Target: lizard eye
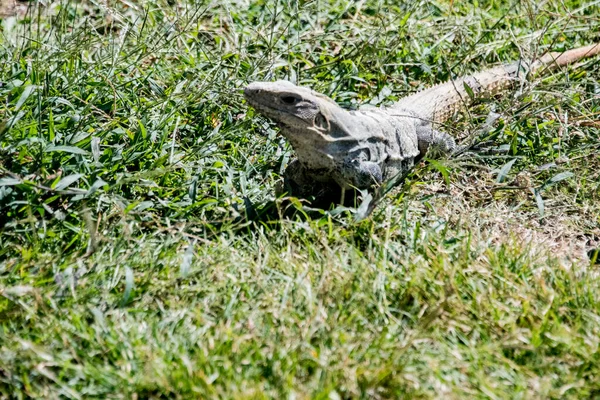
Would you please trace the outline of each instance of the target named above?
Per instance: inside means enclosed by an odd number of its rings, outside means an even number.
[[[296,97],[292,96],[283,96],[281,99],[283,103],[290,105],[296,104],[300,99]]]

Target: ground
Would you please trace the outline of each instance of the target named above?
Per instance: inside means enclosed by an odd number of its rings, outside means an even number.
[[[549,51],[560,51],[600,40],[600,6],[593,2],[397,1],[79,1],[5,3],[0,9],[0,100],[0,398],[474,398],[592,398],[600,396],[600,284],[595,253],[600,244],[600,64],[596,57],[573,68],[534,76],[511,91],[481,99],[452,118],[445,128],[463,143],[475,144],[473,150],[447,159],[423,161],[362,220],[354,209],[315,210],[299,199],[277,199],[274,194],[293,152],[273,124],[258,115],[243,101],[242,88],[253,80],[291,79],[330,96],[345,107],[388,104],[405,95],[456,76]]]

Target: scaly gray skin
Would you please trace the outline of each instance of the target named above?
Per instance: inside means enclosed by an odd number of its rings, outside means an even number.
[[[293,185],[296,192],[310,194],[312,182],[326,183],[335,182],[344,190],[353,187],[361,189],[369,187],[412,167],[415,159],[420,153],[418,146],[418,132],[428,133],[432,130],[427,123],[411,114],[403,116],[391,116],[383,109],[373,109],[365,111],[346,111],[329,98],[304,87],[299,87],[285,80],[275,82],[256,82],[249,85],[245,90],[247,100],[257,111],[274,120],[279,124],[282,134],[289,140],[297,155],[298,161],[291,163],[286,172],[288,184]]]
[[[469,86],[474,95],[491,94],[505,88],[515,81],[523,67],[534,73],[543,67],[550,68],[569,65],[577,61],[600,53],[600,43],[560,53],[549,53],[530,65],[517,62],[477,73],[467,77],[445,83],[404,98],[389,108],[373,108],[356,111],[346,111],[331,99],[306,87],[297,86],[287,81],[265,82],[253,82],[245,88],[244,94],[249,104],[262,114],[278,123],[282,133],[290,142],[298,157],[287,168],[284,175],[286,190],[297,196],[306,197],[317,192],[331,192],[333,182],[341,188],[341,203],[344,204],[344,192],[349,188],[367,189],[411,168],[416,160],[434,147],[441,153],[449,154],[457,148],[452,137],[435,129],[436,125],[446,120],[462,105],[468,105],[472,99],[465,88],[465,84]]]

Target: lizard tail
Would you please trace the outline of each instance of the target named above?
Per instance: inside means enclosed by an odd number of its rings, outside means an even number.
[[[401,99],[391,107],[391,110],[411,110],[421,117],[430,121],[440,123],[450,118],[460,107],[469,105],[476,96],[483,94],[492,95],[506,88],[518,79],[519,71],[524,67],[531,72],[537,72],[544,68],[553,69],[570,65],[584,59],[600,54],[600,43],[590,45],[562,52],[552,52],[546,54],[528,66],[525,62],[519,61],[500,66],[440,84]]]
[[[553,68],[567,66],[586,58],[589,58],[594,56],[600,54],[600,43],[594,44],[562,52],[551,52],[546,54],[533,63],[532,68],[534,72],[540,68],[546,66],[549,68]]]

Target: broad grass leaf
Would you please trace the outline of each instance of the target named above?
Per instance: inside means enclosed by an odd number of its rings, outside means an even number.
[[[570,178],[574,176],[574,173],[573,173],[569,171],[565,171],[567,172],[562,172],[555,175],[549,179],[541,186],[539,190],[541,191],[557,183]]]
[[[14,178],[9,177],[5,177],[0,179],[0,187],[7,186],[11,186],[18,185],[22,183],[21,180]]]
[[[125,267],[125,287],[121,303],[121,306],[125,306],[129,300],[132,291],[134,287],[134,275],[132,269],[129,267]]]
[[[60,97],[50,97],[46,100],[49,102],[53,102],[57,104],[60,104],[65,105],[74,110],[75,110],[75,106],[68,100],[64,98]]]
[[[15,286],[7,287],[7,288],[3,290],[3,293],[7,295],[17,296],[18,297],[26,295],[31,293],[35,291],[35,288],[31,286],[21,285],[17,285]]]
[[[590,265],[594,266],[592,265],[600,264],[600,249],[592,249],[588,251],[588,256],[590,260]]]
[[[93,158],[95,162],[99,162],[100,158],[100,138],[94,136],[91,140],[91,147]]]
[[[182,261],[180,265],[180,274],[182,278],[186,278],[189,274],[189,271],[193,260],[194,252],[193,253],[194,247],[194,243],[190,242],[183,256]]]
[[[474,101],[475,97],[474,93],[471,87],[465,82],[463,82],[463,87],[464,85],[465,90],[469,96],[472,101],[473,99]]]
[[[64,177],[55,185],[54,189],[57,190],[62,190],[66,188],[78,180],[84,175],[82,174],[73,174]]]
[[[64,152],[73,154],[86,155],[88,154],[88,152],[78,147],[72,146],[57,146],[51,145],[46,147],[44,151],[47,152]]]
[[[197,185],[198,181],[197,177],[193,177],[192,181],[188,190],[188,195],[192,203],[195,202],[197,190]]]
[[[55,130],[54,119],[53,114],[51,109],[49,113],[48,129],[48,133],[49,141],[54,141],[55,135]]]
[[[22,110],[17,113],[17,114],[10,118],[7,122],[0,125],[0,134],[4,133],[4,132],[9,130],[14,126],[16,125],[19,120],[23,118],[26,114],[26,110]]]
[[[374,199],[371,193],[367,193],[357,210],[356,215],[355,213],[354,221],[357,222],[366,219],[372,210],[371,203]]]
[[[20,109],[35,90],[38,87],[35,85],[30,85],[26,86],[21,95],[15,106],[15,112],[20,110]]]
[[[92,132],[91,132],[82,131],[78,132],[71,137],[69,141],[70,144],[75,144],[80,142],[84,140],[90,136],[91,134],[92,136]]]
[[[568,179],[574,176],[574,173],[567,171],[568,172],[563,172],[556,175],[549,179],[549,182],[552,183],[556,183],[566,179]]]
[[[543,218],[545,213],[545,208],[543,199],[541,196],[541,190],[531,188],[532,192],[535,198],[540,218]]]
[[[85,196],[89,196],[96,192],[98,188],[108,185],[105,181],[101,179],[97,179],[92,185],[87,192]]]
[[[497,183],[502,183],[510,171],[512,167],[516,161],[516,159],[512,159],[512,160],[506,163],[500,170],[496,179]]]

